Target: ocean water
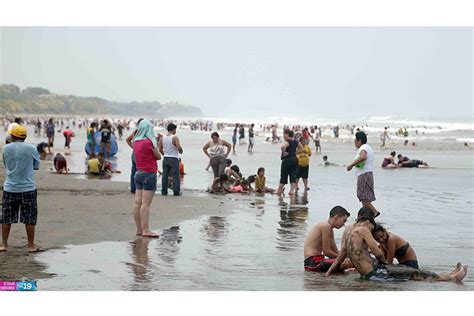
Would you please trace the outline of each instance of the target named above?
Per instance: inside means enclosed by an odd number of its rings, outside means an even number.
[[[315,224],[326,219],[331,208],[336,205],[342,205],[351,212],[350,222],[360,206],[355,194],[356,179],[352,172],[347,172],[344,167],[322,167],[321,155],[312,156],[310,167],[310,192],[294,199],[287,196],[281,199],[274,195],[239,194],[209,195],[215,199],[230,199],[239,205],[226,217],[205,216],[196,220],[184,221],[164,230],[160,239],[152,240],[137,238],[125,243],[111,242],[83,245],[73,245],[36,256],[49,267],[47,271],[58,275],[52,279],[38,280],[39,289],[50,290],[319,290],[474,290],[474,277],[470,271],[462,283],[410,282],[383,284],[360,281],[356,272],[327,278],[320,274],[303,271],[303,244],[306,233]],[[376,150],[374,175],[377,200],[373,203],[383,214],[378,218],[390,230],[408,240],[416,251],[421,267],[436,272],[449,272],[458,261],[474,267],[473,208],[474,186],[474,157],[471,150],[459,151],[424,151],[407,146],[402,153],[414,159],[423,159],[436,168],[416,169],[384,170],[378,167],[386,153]],[[185,190],[204,191],[211,182],[212,173],[204,170],[208,161],[202,152],[202,146],[210,137],[210,132],[194,132],[179,130],[179,134],[184,149],[183,160],[186,172],[183,186]],[[252,155],[246,152],[246,145],[237,145],[237,154],[229,156],[245,175],[254,174],[260,165],[266,168],[267,186],[277,187],[280,166],[279,146],[265,143],[264,136],[259,135]],[[72,154],[67,157],[72,173],[83,173],[85,166],[85,155],[83,151],[86,131],[76,131],[77,136],[72,143]],[[322,142],[323,154],[328,155],[331,162],[342,164],[350,163],[356,149],[349,145]],[[123,173],[112,176],[112,181],[129,181],[130,151],[124,140],[119,142],[119,151],[112,164]],[[60,148],[63,144],[63,136],[57,135],[56,145]],[[343,231],[337,230],[335,234],[338,244]],[[224,132],[222,137],[230,141],[230,133]]]

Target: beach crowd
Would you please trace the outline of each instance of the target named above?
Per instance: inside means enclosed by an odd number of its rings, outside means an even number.
[[[41,160],[52,159],[56,173],[68,174],[67,156],[72,154],[71,145],[78,131],[86,134],[87,140],[86,150],[87,156],[85,173],[92,179],[106,179],[121,171],[113,168],[109,159],[117,153],[117,142],[125,136],[125,142],[131,149],[130,192],[134,194],[133,217],[136,227],[135,235],[145,238],[158,238],[159,234],[149,228],[150,208],[157,190],[158,177],[161,177],[161,195],[166,196],[171,192],[177,198],[182,195],[182,181],[185,174],[181,156],[184,150],[178,133],[179,129],[186,128],[190,130],[211,132],[209,139],[202,148],[204,170],[212,169],[213,176],[207,190],[212,194],[247,194],[251,193],[284,195],[289,184],[288,195],[294,196],[300,191],[307,193],[310,189],[309,178],[310,159],[322,151],[321,145],[322,131],[330,131],[333,138],[339,138],[342,130],[353,139],[356,152],[354,158],[347,158],[347,166],[329,162],[327,155],[322,156],[323,167],[344,167],[348,171],[354,170],[356,181],[355,194],[361,205],[354,223],[345,227],[340,247],[337,247],[333,230],[343,228],[351,214],[343,207],[338,205],[331,209],[327,220],[317,224],[308,232],[304,247],[304,270],[312,272],[324,272],[328,276],[338,272],[357,271],[364,280],[388,282],[402,279],[446,281],[460,281],[467,275],[467,266],[457,263],[449,273],[439,274],[420,269],[414,248],[400,236],[388,231],[374,219],[384,214],[373,204],[376,200],[374,174],[375,156],[364,127],[352,125],[316,126],[265,124],[250,124],[202,121],[151,120],[142,118],[137,121],[121,119],[59,118],[50,117],[22,118],[0,118],[0,125],[4,126],[7,135],[2,152],[6,176],[3,188],[3,200],[0,221],[2,225],[2,240],[0,252],[7,252],[11,225],[19,221],[25,225],[28,243],[27,252],[34,253],[46,250],[35,244],[35,231],[38,209],[34,170],[38,170]],[[274,160],[280,162],[280,180],[275,188],[266,182],[265,166],[260,166],[254,174],[243,175],[239,167],[230,158],[230,154],[236,154],[236,144],[245,144],[250,157],[254,151],[257,135],[280,148]],[[429,164],[425,160],[415,159],[392,151],[383,158],[380,167],[389,169],[402,168],[429,168]],[[33,125],[35,135],[43,140],[34,145],[24,142],[28,136],[26,125]],[[379,136],[381,150],[386,148],[386,143],[391,137],[388,127],[384,127]],[[64,136],[64,149],[54,155],[52,149],[58,149],[55,138],[58,134]],[[402,126],[394,135],[407,138],[409,132]],[[231,130],[230,141],[223,139],[219,132]],[[167,130],[163,135],[155,132],[155,127]],[[162,161],[162,170],[158,170],[158,160]],[[396,258],[398,265],[393,264]]]

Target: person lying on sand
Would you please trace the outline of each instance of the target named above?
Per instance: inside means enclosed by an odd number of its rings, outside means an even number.
[[[399,167],[410,168],[416,167],[417,168],[426,168],[430,166],[424,161],[422,160],[411,159],[406,156],[400,154],[397,156],[398,160],[398,165]]]

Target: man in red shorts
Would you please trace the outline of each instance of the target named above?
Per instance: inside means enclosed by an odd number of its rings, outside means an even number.
[[[327,272],[338,255],[338,249],[335,242],[333,230],[334,228],[338,229],[344,226],[345,223],[350,215],[350,213],[341,206],[335,206],[330,211],[328,220],[316,224],[309,232],[304,244],[304,268],[306,271],[321,272]],[[349,261],[342,263],[340,269],[342,271],[352,266]]]

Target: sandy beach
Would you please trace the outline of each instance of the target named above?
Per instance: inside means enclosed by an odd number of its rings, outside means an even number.
[[[135,228],[132,216],[133,195],[129,192],[127,183],[98,180],[75,179],[72,175],[67,176],[55,174],[51,171],[52,161],[42,161],[41,169],[36,173],[39,212],[36,230],[36,243],[40,246],[47,249],[57,249],[67,245],[75,245],[108,241],[128,241],[133,240]],[[228,201],[205,198],[200,193],[184,191],[183,196],[177,198],[172,196],[156,198],[151,207],[150,227],[154,229],[161,229],[170,227],[184,220],[195,218],[204,215],[222,215],[230,213],[225,210],[230,208]],[[26,247],[26,234],[24,230],[24,224],[12,225],[9,241],[9,248],[7,253],[0,253],[0,280],[40,279],[51,276],[44,272],[45,267],[36,261],[34,254],[27,254]],[[3,191],[5,171],[1,159],[0,182]]]
[[[51,160],[42,161],[40,170],[35,173],[38,192],[39,217],[36,233],[36,244],[49,250],[43,254],[28,255],[26,249],[26,237],[23,224],[12,225],[8,253],[0,253],[0,280],[20,280],[24,278],[37,280],[39,290],[425,290],[465,290],[473,288],[474,279],[469,273],[463,284],[418,282],[377,285],[361,283],[353,273],[327,279],[322,275],[305,272],[302,267],[303,243],[309,229],[316,223],[327,219],[328,211],[336,204],[342,205],[355,215],[360,205],[355,195],[355,176],[343,167],[322,167],[322,154],[314,154],[310,162],[309,193],[295,199],[273,195],[241,194],[212,195],[205,192],[212,179],[212,173],[204,170],[207,160],[202,151],[202,146],[209,138],[209,132],[178,131],[185,151],[182,155],[186,173],[182,197],[156,195],[151,206],[151,229],[163,233],[162,238],[150,240],[136,237],[132,213],[133,196],[128,190],[130,171],[130,149],[123,140],[119,141],[119,151],[111,163],[123,173],[113,175],[112,180],[89,180],[84,177],[85,161],[84,147],[85,131],[77,128],[70,155],[66,156],[72,173],[68,175],[55,175]],[[417,141],[417,146],[404,146],[399,140],[391,140],[383,151],[378,148],[378,137],[368,138],[376,154],[375,169],[376,205],[382,212],[381,221],[414,245],[423,268],[437,272],[447,271],[457,260],[472,266],[472,195],[472,150],[459,143],[441,143],[431,140]],[[245,144],[237,145],[237,153],[229,157],[238,165],[245,176],[255,173],[258,167],[265,166],[268,186],[275,187],[278,182],[280,165],[279,144],[265,143],[265,135],[256,136],[255,153],[247,154]],[[323,137],[321,144],[330,161],[341,165],[350,162],[355,152],[352,140]],[[383,170],[379,165],[390,149],[428,162],[435,167],[427,169]],[[64,152],[62,135],[58,134],[53,152]],[[30,125],[28,143],[36,144],[43,139],[35,136]],[[0,160],[0,187],[4,181],[4,167]],[[339,246],[342,229],[334,232]],[[230,139],[229,131],[221,131],[223,139]]]

